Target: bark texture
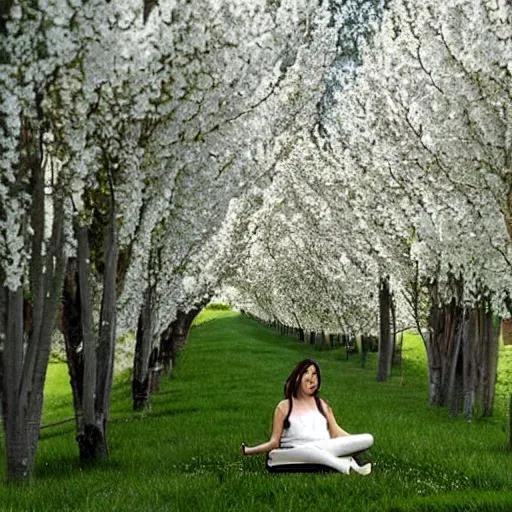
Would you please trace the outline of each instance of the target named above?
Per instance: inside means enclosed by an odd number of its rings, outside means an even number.
[[[86,464],[104,460],[108,455],[107,428],[114,363],[116,287],[118,253],[113,192],[111,188],[105,225],[102,229],[104,237],[101,265],[96,262],[97,268],[102,268],[102,297],[98,328],[94,329],[94,299],[91,284],[93,273],[91,268],[90,231],[87,226],[76,224],[75,231],[78,242],[77,247],[77,257],[68,260],[62,306],[63,310],[63,318],[61,326],[65,340],[71,386],[73,391],[78,449],[81,463]]]
[[[204,304],[199,304],[187,312],[182,311],[178,311],[176,319],[171,323],[161,336],[160,341],[160,348],[158,361],[163,368],[164,374],[168,374],[174,365],[179,350],[186,343],[189,330],[194,319],[201,310]]]
[[[20,180],[13,187],[23,186],[24,178],[28,179],[28,190],[31,195],[31,207],[29,217],[21,222],[27,250],[30,254],[28,281],[14,290],[3,289],[1,293],[2,337],[2,412],[5,434],[4,439],[8,481],[21,482],[30,479],[34,467],[42,413],[44,384],[51,346],[51,335],[55,325],[57,310],[62,287],[64,263],[63,239],[64,214],[63,201],[57,191],[60,187],[56,186],[52,193],[53,209],[51,239],[44,241],[45,217],[44,171],[41,166],[41,150],[37,127],[32,126],[28,121],[24,121],[21,144],[24,149],[20,165]]]
[[[377,375],[377,381],[385,381],[390,376],[393,352],[393,344],[392,327],[391,322],[392,300],[389,283],[389,277],[381,279],[379,289],[379,313],[380,325],[379,348]]]
[[[149,401],[152,385],[152,365],[151,356],[153,352],[153,288],[150,284],[145,291],[143,303],[139,316],[136,337],[132,381],[132,397],[134,410],[143,410],[149,406]]]
[[[488,303],[485,299],[473,307],[460,305],[462,294],[462,277],[453,281],[455,295],[448,304],[440,305],[435,283],[432,284],[431,293],[432,304],[429,317],[429,332],[425,339],[427,351],[429,374],[429,400],[432,405],[447,406],[453,416],[462,413],[469,422],[475,414],[479,416],[492,416],[497,370],[499,330],[499,321],[494,319]]]

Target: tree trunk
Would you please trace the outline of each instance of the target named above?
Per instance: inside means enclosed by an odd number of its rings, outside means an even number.
[[[431,305],[428,318],[428,331],[424,337],[427,352],[427,356],[429,385],[429,403],[433,406],[443,404],[443,398],[441,382],[442,363],[439,347],[439,339],[442,335],[444,328],[444,316],[439,304],[437,281],[433,281],[429,287],[430,301]]]
[[[470,309],[468,314],[469,316],[470,327],[469,332],[464,341],[464,368],[463,372],[464,392],[464,415],[467,421],[471,420],[475,403],[475,396],[477,383],[476,366],[476,358],[475,354],[479,336],[477,311],[474,309]]]
[[[23,292],[21,286],[15,291],[7,290],[7,322],[3,353],[4,361],[4,378],[3,382],[4,396],[3,412],[5,443],[5,452],[7,468],[7,479],[13,482],[27,480],[30,476],[31,470],[30,461],[34,459],[29,449],[30,445],[28,438],[27,425],[27,407],[20,407],[18,392],[22,376],[24,339],[23,326]]]
[[[484,369],[483,373],[484,377],[482,389],[482,414],[484,417],[491,416],[493,412],[494,399],[498,365],[499,343],[499,326],[500,322],[493,323],[492,312],[486,312],[486,322],[485,326],[486,332],[486,340],[483,365]]]
[[[152,353],[153,345],[153,288],[150,284],[145,291],[143,304],[139,316],[136,338],[132,379],[132,397],[134,410],[142,410],[148,406],[151,386],[151,376],[150,357]]]
[[[179,350],[185,343],[187,339],[189,329],[194,319],[203,307],[203,303],[192,308],[188,313],[178,310],[176,318],[168,327],[161,336],[159,355],[159,363],[163,368],[166,375],[174,365],[176,361],[176,357]]]
[[[402,359],[403,337],[403,332],[400,333],[400,340],[397,339],[396,307],[393,294],[391,294],[390,301],[391,325],[392,352],[392,367],[401,367]]]
[[[95,427],[96,419],[96,408],[95,397],[97,381],[97,359],[96,339],[93,326],[93,301],[90,282],[91,277],[90,260],[89,234],[87,226],[79,225],[76,229],[78,244],[78,293],[76,297],[80,321],[80,330],[81,340],[76,339],[76,343],[82,342],[82,348],[81,353],[75,352],[72,359],[68,361],[70,376],[74,375],[71,366],[76,367],[77,381],[71,380],[74,395],[78,397],[76,402],[75,415],[77,427],[77,439],[80,462],[86,463],[97,458],[101,458],[102,450],[97,453],[96,445],[101,437],[96,431]]]
[[[3,418],[4,400],[4,388],[3,384],[4,378],[4,344],[7,334],[7,322],[8,314],[7,316],[8,300],[8,289],[5,287],[0,285],[0,418]],[[5,275],[0,266],[0,283],[5,282]]]
[[[320,333],[317,339],[317,348],[319,348],[323,349],[327,347],[328,347],[328,339],[324,330],[325,329],[321,329]]]
[[[474,335],[470,356],[467,363],[468,383],[468,397],[472,397],[472,401],[468,400],[467,409],[465,413],[468,420],[472,418],[475,411],[482,416],[488,416],[492,415],[497,368],[498,354],[498,327],[493,325],[493,316],[488,304],[483,303],[474,309],[472,331]]]
[[[108,418],[110,395],[112,385],[115,331],[116,273],[118,254],[115,224],[115,213],[113,193],[111,188],[108,223],[105,230],[104,251],[103,290],[98,332],[95,336],[93,315],[94,303],[90,280],[92,276],[90,264],[89,230],[87,226],[76,224],[75,229],[78,242],[77,258],[69,260],[62,305],[63,311],[62,329],[64,336],[75,411],[76,428],[80,462],[84,464],[100,461],[108,456],[106,429]]]
[[[468,320],[464,310],[458,312],[454,336],[454,341],[452,351],[450,355],[450,363],[447,369],[447,389],[446,393],[448,406],[451,414],[455,416],[461,412],[463,407],[463,351],[462,349],[464,336],[467,336],[467,330]]]
[[[439,360],[439,355],[436,348],[436,344],[433,340],[435,339],[435,333],[431,331],[428,331],[425,339],[427,346],[428,369],[429,389],[429,404],[432,406],[439,406],[443,403],[441,383],[441,366]]]
[[[431,305],[428,319],[429,333],[425,340],[427,351],[429,374],[429,401],[431,405],[445,406],[449,401],[449,396],[452,401],[450,405],[454,412],[458,409],[457,403],[461,379],[461,369],[456,367],[460,364],[460,344],[457,349],[457,343],[461,341],[457,337],[457,332],[462,328],[463,310],[459,305],[462,295],[462,277],[456,278],[450,275],[450,284],[452,288],[454,297],[449,304],[441,305],[438,293],[437,281],[433,281],[429,287]]]
[[[293,315],[297,325],[298,332],[297,336],[299,341],[304,342],[305,339],[304,330],[300,322],[298,317],[294,311],[293,313]]]
[[[35,150],[35,155],[29,151],[24,164],[29,166],[31,177],[32,206],[31,211],[31,224],[33,235],[30,242],[29,293],[31,300],[30,306],[32,313],[30,325],[24,328],[24,313],[30,305],[24,302],[22,285],[13,291],[4,291],[2,295],[5,302],[3,307],[7,312],[3,353],[3,415],[5,435],[5,448],[8,480],[14,482],[26,481],[30,478],[34,467],[42,412],[44,385],[51,346],[51,335],[54,329],[58,303],[62,286],[64,262],[63,239],[64,213],[62,200],[54,191],[52,232],[49,240],[44,244],[45,215],[44,202],[44,172],[41,168],[40,154]],[[23,147],[33,148],[34,140]]]
[[[173,343],[172,334],[176,321],[172,321],[169,325],[160,335],[160,345],[158,359],[159,363],[162,368],[164,375],[169,375],[172,370],[172,353],[173,349],[172,344]]]
[[[178,352],[185,344],[188,338],[188,334],[192,323],[194,319],[202,309],[202,305],[193,308],[186,313],[178,312],[177,323],[173,331],[173,336],[174,340],[173,345],[173,362],[174,364]]]
[[[107,436],[107,426],[113,377],[116,322],[116,285],[118,253],[115,206],[113,187],[110,183],[109,210],[109,216],[107,230],[105,238],[105,265],[103,279],[103,293],[100,313],[98,343],[96,354],[97,369],[94,402],[95,422],[86,424],[85,436],[90,446],[89,459],[100,460],[108,457]]]
[[[390,374],[393,349],[392,345],[390,323],[391,299],[389,285],[389,278],[381,278],[379,290],[379,307],[380,327],[379,348],[377,377],[377,381],[383,381],[387,380]]]
[[[84,418],[82,401],[83,397],[83,381],[84,369],[83,346],[82,323],[79,279],[78,262],[77,258],[68,258],[63,290],[60,329],[63,335],[65,344],[66,358],[72,393],[76,424],[76,432],[78,433],[83,431]]]
[[[492,409],[496,379],[499,329],[493,323],[493,317],[489,305],[485,301],[473,307],[460,307],[462,292],[462,277],[456,279],[451,275],[454,297],[449,304],[439,307],[436,283],[431,286],[431,308],[429,318],[429,335],[425,337],[429,369],[430,395],[430,403],[434,405],[448,405],[451,414],[455,415],[463,412],[466,419],[470,421],[475,413],[484,416],[492,414]]]

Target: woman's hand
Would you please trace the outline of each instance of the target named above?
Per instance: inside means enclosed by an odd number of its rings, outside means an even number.
[[[270,439],[268,441],[255,446],[246,446],[244,442],[242,442],[240,448],[243,455],[253,455],[261,453],[267,453],[276,448],[279,448],[283,427],[283,421],[288,411],[288,400],[282,400],[276,408],[274,412],[272,432]]]

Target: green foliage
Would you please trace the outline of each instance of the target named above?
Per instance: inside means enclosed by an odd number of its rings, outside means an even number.
[[[206,306],[206,309],[213,310],[220,310],[227,311],[231,309],[231,308],[228,304],[218,303],[211,303]]]
[[[512,510],[512,456],[505,448],[505,410],[506,384],[500,381],[495,418],[467,423],[461,418],[449,418],[444,409],[428,409],[424,347],[420,339],[409,334],[404,341],[404,362],[387,383],[376,383],[376,354],[369,354],[365,368],[361,368],[357,354],[346,360],[344,349],[313,353],[313,347],[291,338],[283,337],[232,311],[205,309],[197,318],[187,346],[181,351],[173,376],[163,381],[160,392],[153,397],[151,413],[134,413],[131,409],[130,383],[127,374],[117,379],[113,392],[111,421],[109,428],[111,457],[106,466],[85,471],[78,468],[73,421],[42,429],[34,483],[18,492],[0,486],[0,510],[119,511],[301,511],[305,510],[326,511],[499,511]],[[239,451],[240,442],[256,443],[267,439],[275,403],[281,399],[283,382],[296,361],[311,355],[319,361],[322,371],[322,393],[333,408],[341,425],[352,433],[370,431],[377,441],[371,451],[375,469],[369,477],[354,475],[269,475],[264,468],[264,456],[242,457]],[[44,420],[48,423],[71,417],[71,401],[65,365],[51,365],[47,381]],[[512,363],[504,361],[499,371],[509,374]]]
[[[59,330],[55,330],[52,336],[51,346],[50,359],[49,359],[51,363],[65,362],[67,358],[64,340]]]

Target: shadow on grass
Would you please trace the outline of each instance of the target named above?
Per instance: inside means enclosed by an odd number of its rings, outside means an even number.
[[[41,441],[50,439],[64,435],[75,434],[75,427],[74,422],[68,426],[64,427],[60,426],[58,428],[51,425],[46,425],[44,431],[40,432],[39,439]],[[54,428],[56,430],[47,430]]]
[[[183,407],[178,408],[163,410],[156,412],[150,410],[146,411],[137,411],[129,410],[124,414],[119,412],[109,419],[109,425],[122,424],[132,422],[145,421],[149,418],[171,417],[183,414],[192,414],[201,412],[203,410],[196,407]],[[61,425],[64,422],[58,422],[54,425],[50,424],[44,425],[40,433],[39,440],[43,441],[62,436],[75,435],[75,428],[74,417],[66,420],[66,426]]]
[[[183,407],[173,409],[161,410],[157,412],[149,411],[145,412],[141,411],[133,411],[133,415],[127,416],[119,416],[111,419],[109,423],[116,424],[120,424],[129,422],[142,421],[147,421],[148,418],[154,418],[171,417],[183,414],[198,413],[203,411],[196,407]]]
[[[104,473],[119,472],[123,470],[123,465],[118,461],[111,458],[99,461],[95,461],[90,463],[80,463],[77,447],[76,456],[64,456],[52,458],[47,460],[42,464],[37,467],[35,475],[38,481],[41,480],[64,479],[69,478],[70,474],[78,472],[79,474],[84,473]]]
[[[161,396],[172,395],[176,395],[176,390],[172,389],[168,389],[170,390],[159,390],[155,392],[155,396]],[[165,379],[171,379],[171,376],[166,376]]]
[[[78,447],[76,456],[64,456],[48,459],[43,463],[37,465],[35,475],[38,481],[40,480],[67,477],[69,477],[70,472],[81,471],[78,454]]]

